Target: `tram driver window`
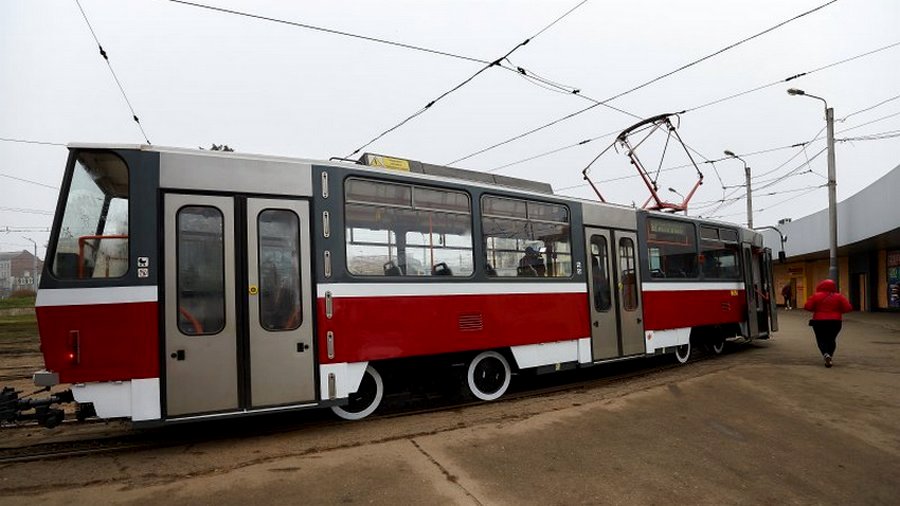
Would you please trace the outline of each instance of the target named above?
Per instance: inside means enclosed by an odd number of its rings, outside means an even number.
[[[482,200],[482,222],[486,259],[486,274],[491,277],[558,278],[572,276],[572,259],[568,208],[562,205],[536,202],[502,197],[484,196]]]
[[[471,206],[469,197],[465,192],[404,184],[351,178],[347,180],[345,188],[346,203],[345,212],[347,267],[352,275],[390,277],[471,276],[474,271],[471,224]]]
[[[651,278],[666,279],[675,279],[696,278],[698,274],[697,259],[698,255],[694,227],[692,223],[673,220],[654,218],[649,218],[647,222],[648,232],[648,254]]]
[[[83,151],[78,153],[72,172],[54,256],[52,260],[52,274],[59,279],[82,279],[117,278],[125,275],[129,265],[128,239],[129,235],[128,191],[129,179],[127,166],[121,158],[110,152]]]

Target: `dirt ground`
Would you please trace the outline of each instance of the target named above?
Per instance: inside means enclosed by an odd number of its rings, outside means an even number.
[[[802,311],[781,312],[781,330],[773,340],[732,348],[726,355],[624,381],[548,395],[422,414],[378,418],[352,423],[309,423],[316,415],[295,415],[303,429],[271,434],[272,420],[261,419],[224,429],[234,434],[226,440],[198,439],[165,448],[14,464],[0,465],[0,504],[42,503],[183,504],[354,504],[671,504],[899,504],[900,493],[900,314],[851,314],[844,324],[833,369],[824,369]],[[67,437],[90,426],[66,426],[50,431],[28,431],[35,440]],[[168,438],[176,428],[151,432],[151,437]],[[0,345],[0,368],[7,368],[6,348]],[[96,424],[106,430],[128,431],[124,426]],[[12,356],[10,370],[28,366]]]

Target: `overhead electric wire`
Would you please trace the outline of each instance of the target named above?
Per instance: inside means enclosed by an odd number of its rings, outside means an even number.
[[[16,143],[42,145],[61,146],[65,148],[66,144],[46,141],[41,141],[25,139],[9,138],[0,138],[0,141]]]
[[[587,107],[569,114],[540,126],[454,160],[446,164],[451,165],[494,149],[579,115],[607,102],[614,100],[650,85],[725,52],[801,18],[820,10],[838,1],[839,0],[831,0],[819,6],[788,19],[753,35],[740,40],[714,52],[695,60],[613,96]]]
[[[281,24],[320,32],[363,40],[371,42],[393,46],[416,51],[424,52],[477,63],[488,64],[492,62],[478,58],[448,52],[401,42],[370,36],[293,21],[241,11],[181,0],[168,0],[169,2],[207,10]]]
[[[4,173],[0,173],[0,177],[1,177],[21,182],[35,185],[43,187],[50,189],[57,190],[59,189],[59,187],[50,185],[36,181],[15,176]]]
[[[900,41],[860,54],[847,58],[804,72],[760,86],[734,94],[703,104],[686,109],[685,112],[690,112],[739,97],[747,94],[777,85],[827,69],[867,56],[889,49],[900,46]],[[611,133],[587,139],[577,143],[571,144],[533,155],[507,163],[489,170],[490,173],[496,171],[526,162],[541,158],[563,151],[577,147],[613,134]],[[617,133],[622,130],[619,129],[612,133]],[[873,108],[882,105],[877,103]],[[883,102],[888,103],[890,99]]]
[[[38,209],[26,208],[19,208],[0,206],[0,211],[5,212],[17,213],[26,214],[31,214],[51,216],[55,213],[52,211]]]
[[[861,113],[866,112],[886,104],[896,99],[900,98],[900,95],[897,95],[881,101],[869,107],[859,110],[848,115],[840,119],[839,121],[844,121],[850,117]]]
[[[498,66],[513,53],[543,33],[548,29],[573,12],[579,7],[585,4],[588,0],[583,0],[532,36],[519,43],[501,57],[487,64],[465,80],[448,90],[429,102],[423,107],[411,115],[376,136],[372,139],[356,149],[344,158],[350,158],[368,146],[382,138],[386,135],[404,125],[411,120],[422,114],[430,108],[436,103],[445,97],[466,85],[486,70],[494,66]]]
[[[128,107],[132,114],[132,118],[139,128],[147,144],[150,145],[151,143],[121,83],[112,66],[107,53],[101,44],[79,0],[75,0],[75,2],[81,12],[84,19],[99,49],[100,54],[106,63]]]

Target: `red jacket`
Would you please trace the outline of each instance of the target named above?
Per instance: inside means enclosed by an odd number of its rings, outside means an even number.
[[[847,299],[841,294],[837,290],[835,282],[827,278],[816,286],[816,293],[809,297],[805,304],[804,309],[814,312],[813,316],[813,320],[841,320],[843,313],[852,312],[852,307]]]

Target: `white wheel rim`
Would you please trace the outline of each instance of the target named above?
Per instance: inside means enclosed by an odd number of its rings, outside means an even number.
[[[356,412],[345,410],[343,406],[331,406],[332,411],[339,417],[346,420],[360,420],[372,414],[379,406],[383,397],[384,390],[383,381],[376,369],[369,365],[367,367],[364,375],[369,375],[375,381],[376,387],[376,393],[372,402],[363,410]]]
[[[467,373],[467,379],[469,390],[476,398],[486,401],[491,401],[500,398],[506,391],[510,383],[511,375],[511,370],[507,360],[499,353],[492,351],[487,351],[479,354],[470,362]],[[479,364],[483,361],[488,359],[493,359],[498,361],[502,367],[504,377],[501,385],[496,390],[489,392],[483,391],[477,384],[476,374],[479,369]]]
[[[689,342],[687,344],[675,347],[675,356],[677,361],[682,364],[686,363],[689,360],[691,352],[691,346]],[[682,349],[685,349],[684,355],[680,354]]]
[[[720,340],[716,342],[715,342],[712,347],[713,352],[717,355],[721,354],[724,350],[725,345],[725,341],[724,340]]]

